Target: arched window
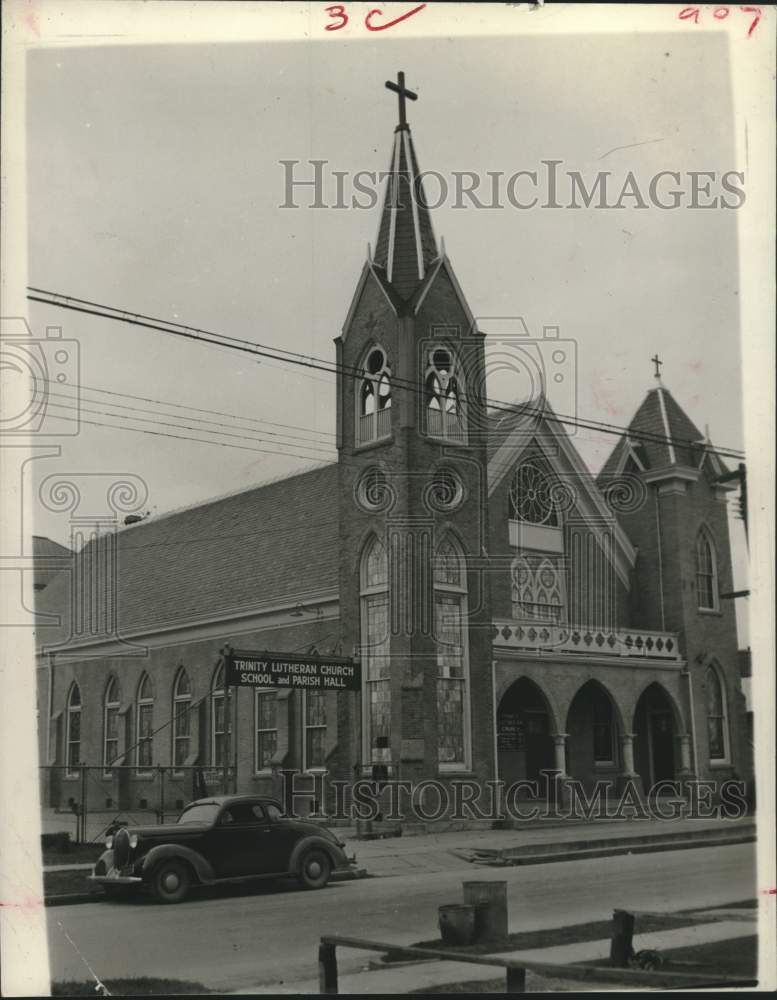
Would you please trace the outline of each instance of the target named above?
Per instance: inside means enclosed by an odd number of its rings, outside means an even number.
[[[173,763],[175,767],[183,767],[190,755],[191,741],[191,713],[192,697],[190,679],[185,669],[181,667],[176,676],[173,691]]]
[[[151,768],[153,763],[153,692],[150,678],[148,674],[144,672],[139,683],[136,704],[136,763],[138,772],[143,772]]]
[[[706,696],[709,756],[712,761],[724,762],[728,760],[728,728],[727,705],[725,690],[719,671],[715,666],[709,666],[706,673]]]
[[[438,346],[429,351],[425,380],[426,431],[428,435],[458,442],[463,442],[465,438],[465,418],[463,402],[464,394],[464,379],[454,352],[446,347]]]
[[[441,769],[465,770],[468,766],[469,750],[467,594],[466,565],[461,551],[450,537],[445,537],[436,549],[433,570],[434,592],[434,635],[436,643],[437,675],[437,701],[438,761]]]
[[[228,765],[228,733],[232,731],[231,718],[231,712],[228,727],[227,718],[227,707],[231,708],[231,697],[229,706],[227,706],[227,696],[224,685],[224,668],[222,662],[217,668],[214,674],[211,689],[211,762],[213,767],[224,767]]]
[[[391,436],[391,370],[385,353],[381,347],[374,347],[369,352],[363,366],[363,374],[358,398],[356,437],[357,445]]]
[[[563,580],[559,567],[550,557],[536,558],[517,556],[511,564],[512,602],[513,617],[520,620],[557,623],[563,620],[565,606]]]
[[[71,687],[68,697],[67,706],[66,733],[66,761],[67,773],[70,777],[75,775],[81,762],[81,728],[82,708],[80,691],[78,684],[74,682]]]
[[[699,608],[705,610],[718,610],[718,590],[716,557],[714,545],[708,531],[702,527],[697,536],[696,545],[696,569],[697,603]]]
[[[119,721],[120,699],[119,686],[115,677],[111,677],[106,688],[104,697],[103,740],[103,764],[105,776],[111,776],[111,764],[119,757]]]
[[[368,763],[378,763],[390,759],[389,743],[391,706],[390,699],[389,579],[387,551],[382,541],[375,537],[363,551],[360,568],[361,632],[362,660],[364,667],[363,703],[364,733],[364,760]]]
[[[509,493],[509,516],[511,520],[540,525],[555,527],[559,525],[558,509],[553,497],[553,480],[549,471],[541,460],[532,458],[521,463],[514,472]]]

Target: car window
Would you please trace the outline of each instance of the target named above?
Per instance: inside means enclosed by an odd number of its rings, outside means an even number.
[[[178,820],[178,824],[197,823],[205,822],[209,823],[213,821],[218,812],[218,804],[213,802],[207,803],[196,803],[184,810],[181,814]]]
[[[245,825],[255,823],[259,821],[264,821],[265,817],[261,806],[254,803],[236,803],[223,811],[220,821],[221,824],[228,825]]]
[[[265,806],[267,817],[271,820],[276,820],[282,818],[283,814],[279,807],[273,803],[267,803]]]

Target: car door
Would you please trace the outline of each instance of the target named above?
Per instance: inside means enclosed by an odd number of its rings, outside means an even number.
[[[266,820],[257,816],[252,803],[230,803],[223,809],[209,836],[208,857],[218,878],[230,878],[263,873],[257,870],[257,857],[266,853],[259,850],[259,845],[265,837]]]

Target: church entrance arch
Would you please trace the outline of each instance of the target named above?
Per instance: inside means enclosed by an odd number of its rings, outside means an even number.
[[[657,683],[652,683],[645,689],[637,703],[634,716],[634,750],[635,768],[641,777],[645,793],[658,782],[676,780],[677,744],[678,730],[675,705],[663,687]]]
[[[507,786],[519,780],[539,781],[542,788],[541,770],[554,770],[555,764],[554,744],[555,723],[548,703],[539,686],[525,676],[514,682],[507,690],[500,701],[497,711],[497,741],[499,777]]]
[[[567,774],[579,780],[586,786],[591,785],[599,778],[611,777],[619,768],[620,748],[620,721],[618,709],[606,688],[596,680],[589,680],[581,686],[571,702],[567,717],[566,729],[567,735]]]

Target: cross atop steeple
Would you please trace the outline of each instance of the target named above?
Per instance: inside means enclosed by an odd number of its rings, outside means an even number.
[[[405,77],[403,71],[399,71],[397,77],[397,83],[390,81],[386,81],[385,85],[387,89],[397,93],[398,97],[399,111],[399,124],[398,129],[407,129],[406,110],[406,99],[414,101],[418,99],[418,95],[405,87]]]
[[[655,367],[654,377],[660,381],[661,376],[660,369],[663,363],[660,359],[656,353],[650,360],[654,363]]]

